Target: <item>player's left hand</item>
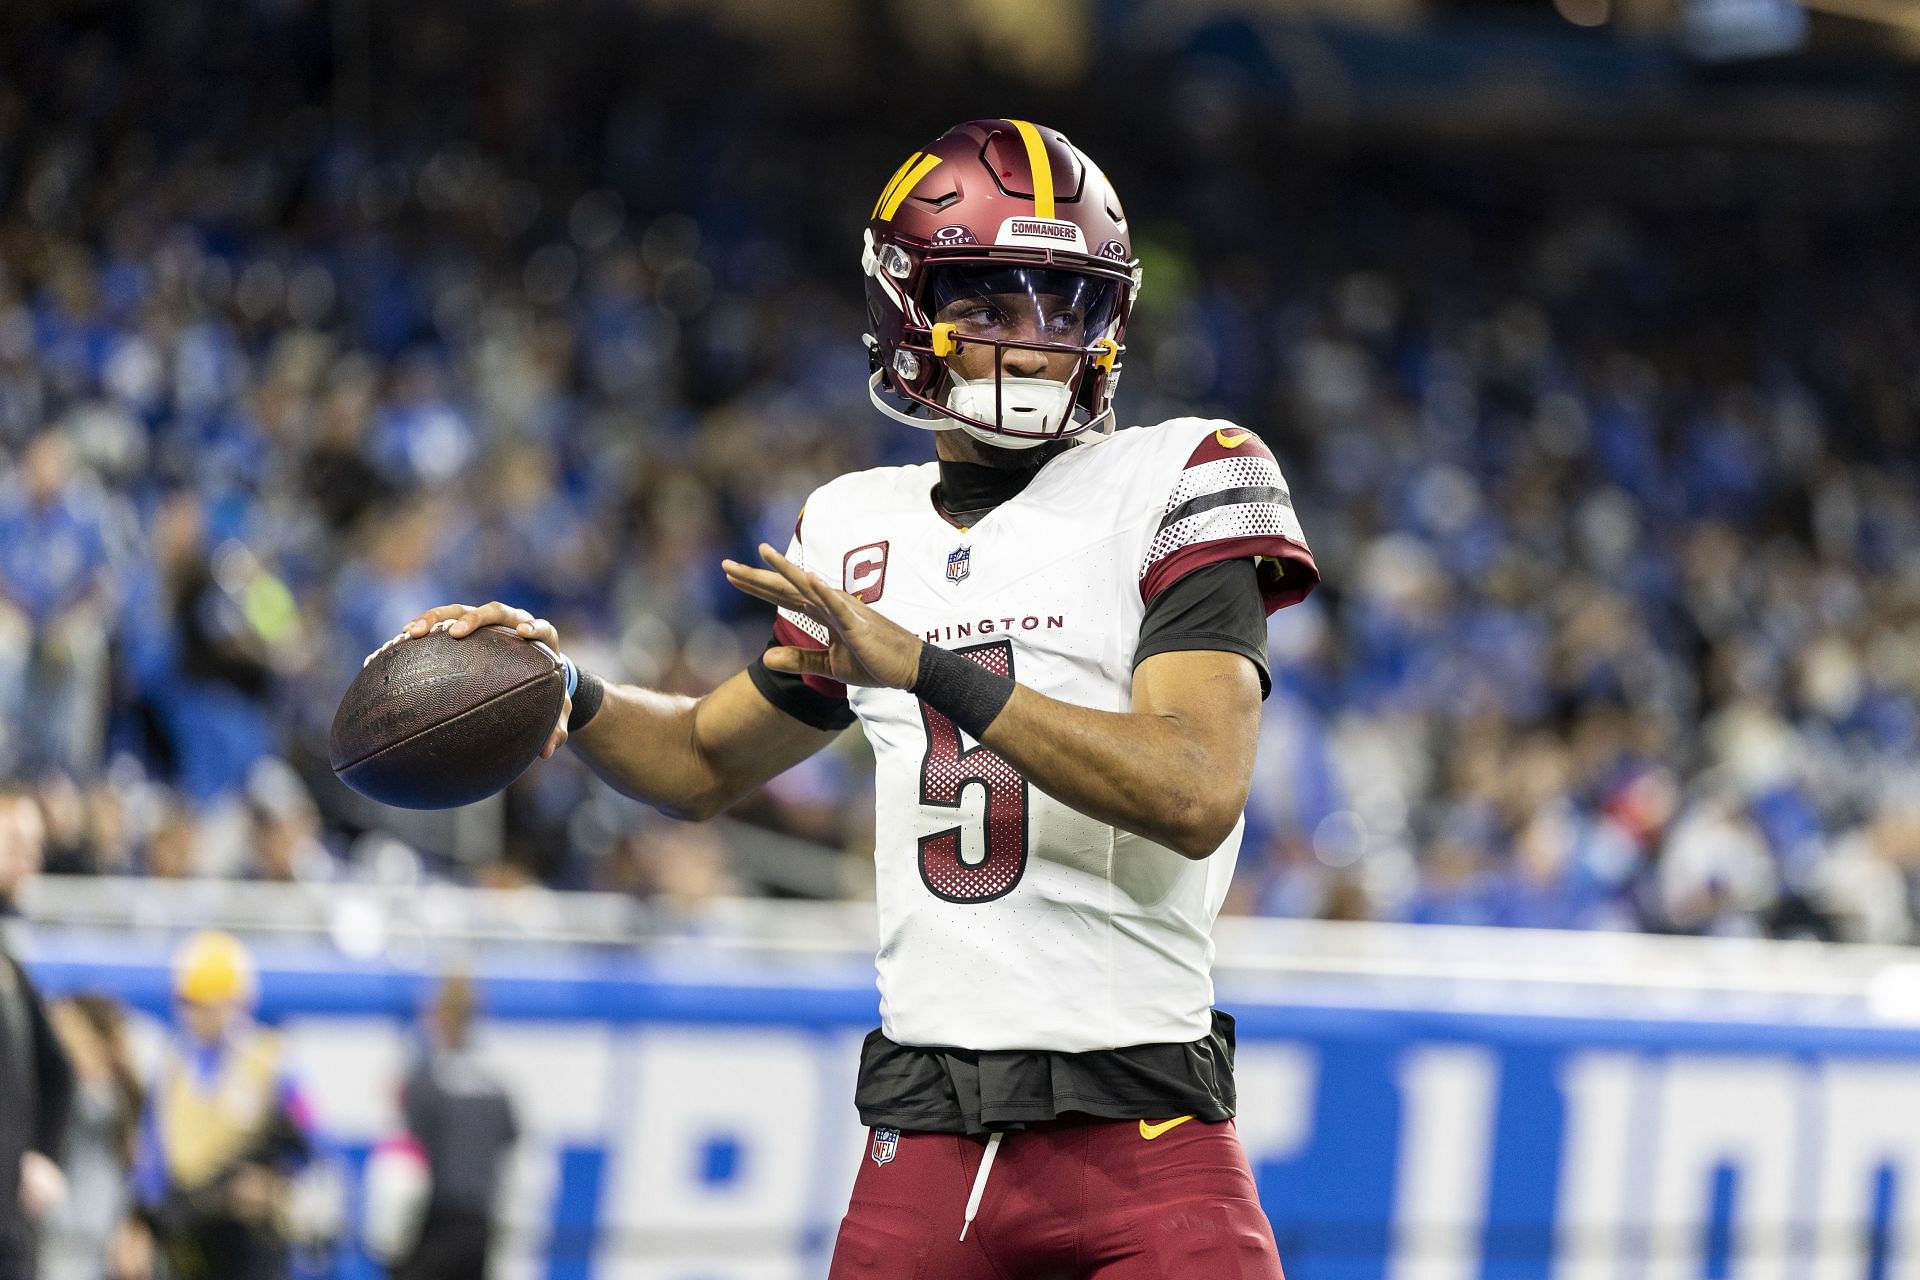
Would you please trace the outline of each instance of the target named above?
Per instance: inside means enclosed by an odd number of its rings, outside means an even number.
[[[852,594],[829,585],[811,571],[801,569],[768,544],[761,543],[758,552],[771,569],[759,569],[726,559],[721,564],[730,584],[748,594],[812,619],[827,628],[830,643],[824,651],[790,646],[770,648],[762,658],[770,669],[794,674],[822,676],[848,685],[909,689],[918,677],[922,640],[878,613]]]

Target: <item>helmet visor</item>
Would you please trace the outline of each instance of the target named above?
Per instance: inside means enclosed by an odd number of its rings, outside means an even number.
[[[980,340],[1084,346],[1109,335],[1118,314],[1123,285],[1118,281],[1067,269],[991,263],[945,265],[930,271],[924,299],[933,322],[953,324],[958,336]]]

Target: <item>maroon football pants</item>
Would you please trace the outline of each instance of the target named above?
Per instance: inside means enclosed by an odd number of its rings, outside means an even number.
[[[989,1141],[983,1137],[906,1133],[890,1144],[885,1131],[871,1137],[833,1253],[830,1280],[1284,1280],[1275,1243],[1232,1121],[1210,1124],[1190,1119],[1178,1123],[1093,1120],[1057,1121],[1004,1135],[989,1171],[975,1220],[961,1241],[964,1213]]]

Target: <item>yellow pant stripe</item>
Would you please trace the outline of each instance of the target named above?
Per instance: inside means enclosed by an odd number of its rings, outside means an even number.
[[[1020,134],[1024,144],[1032,173],[1035,208],[1035,217],[1051,219],[1056,218],[1054,184],[1048,154],[1037,128],[1029,122],[1018,120],[1008,120]]]

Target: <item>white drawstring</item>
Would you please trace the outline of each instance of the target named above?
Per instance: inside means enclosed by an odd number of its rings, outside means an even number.
[[[990,1136],[977,1172],[965,1210],[962,1229],[958,1239],[963,1242],[981,1204],[989,1174],[1003,1135],[1001,1132],[993,1132]]]

